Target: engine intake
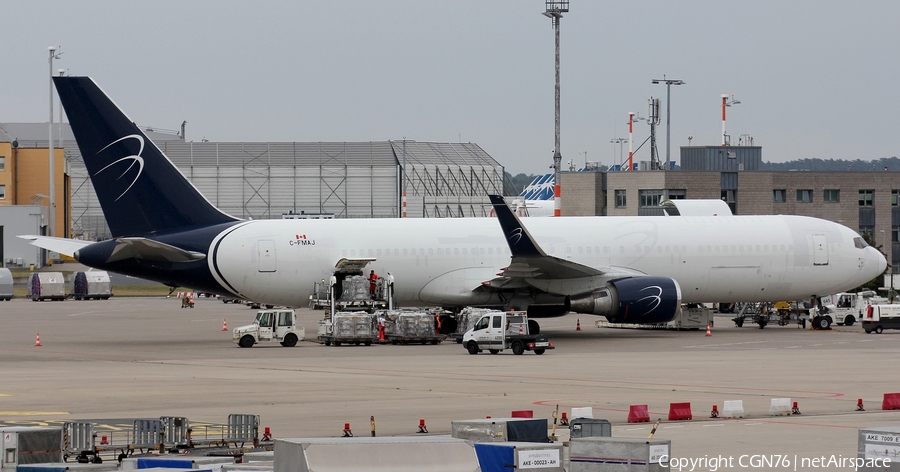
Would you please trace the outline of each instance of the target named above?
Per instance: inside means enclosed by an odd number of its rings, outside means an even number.
[[[613,280],[603,287],[595,289],[588,293],[568,297],[566,304],[571,311],[604,316],[611,322],[650,324],[667,322],[673,319],[681,302],[681,290],[677,282],[671,278],[651,276],[639,276]]]

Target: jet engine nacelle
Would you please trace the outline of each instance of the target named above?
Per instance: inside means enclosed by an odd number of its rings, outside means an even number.
[[[677,282],[671,278],[650,276],[638,276],[609,281],[606,286],[595,289],[588,293],[571,296],[566,300],[570,311],[605,316],[610,322],[627,323],[664,323],[673,319],[681,303],[681,290]]]

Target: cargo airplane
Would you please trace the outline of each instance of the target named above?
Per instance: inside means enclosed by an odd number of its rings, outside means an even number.
[[[800,216],[681,215],[677,216],[531,218],[522,223],[499,197],[491,197],[497,218],[416,219],[240,220],[216,209],[89,77],[53,77],[113,238],[94,242],[28,235],[34,245],[71,256],[87,266],[183,287],[275,305],[304,306],[314,282],[330,276],[339,262],[370,262],[379,273],[391,273],[395,281],[395,300],[405,305],[476,306],[528,309],[532,317],[560,316],[570,311],[604,316],[615,322],[654,323],[671,320],[682,302],[799,300],[819,294],[837,293],[866,282],[885,271],[886,259],[850,228],[825,220]]]

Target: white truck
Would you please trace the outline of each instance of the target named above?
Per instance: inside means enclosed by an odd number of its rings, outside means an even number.
[[[868,306],[862,318],[862,327],[867,334],[874,332],[880,335],[884,329],[900,329],[900,305],[873,304]]]
[[[272,310],[259,310],[253,323],[249,325],[238,327],[233,330],[233,342],[244,348],[248,348],[262,341],[278,341],[283,347],[292,347],[305,338],[305,328],[296,326],[296,315],[293,309],[276,309]]]
[[[820,321],[817,327],[827,328],[826,324],[829,325],[833,323],[840,325],[852,326],[855,322],[862,319],[867,306],[878,304],[888,304],[888,298],[880,297],[873,291],[869,290],[856,293],[838,293],[829,297],[823,297],[822,304],[826,309],[818,313]]]
[[[522,355],[526,350],[533,351],[537,355],[541,355],[548,349],[554,349],[554,345],[543,335],[530,333],[527,312],[509,312],[495,311],[484,314],[475,323],[463,336],[462,344],[467,349],[468,353],[474,355],[486,349],[492,354],[497,354],[506,349],[511,349],[514,355]]]

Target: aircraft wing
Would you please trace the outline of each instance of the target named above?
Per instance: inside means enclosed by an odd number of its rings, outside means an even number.
[[[30,241],[30,244],[48,250],[69,256],[73,256],[77,250],[94,243],[90,241],[36,235],[20,235],[19,238]]]
[[[490,195],[494,210],[508,243],[512,257],[511,264],[498,275],[511,279],[525,278],[538,279],[573,279],[587,277],[608,275],[606,271],[552,256],[547,255],[539,246],[518,218],[510,209],[501,196]]]

